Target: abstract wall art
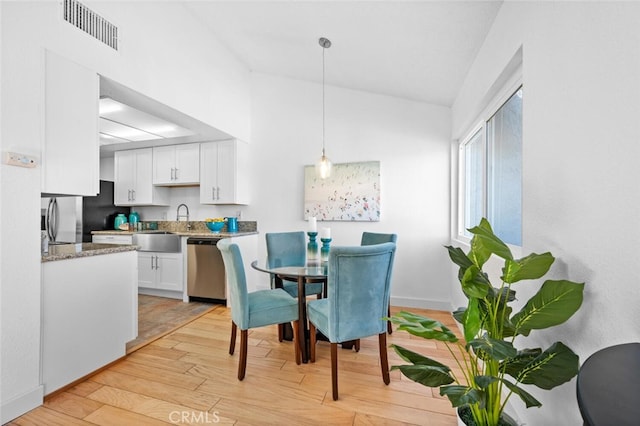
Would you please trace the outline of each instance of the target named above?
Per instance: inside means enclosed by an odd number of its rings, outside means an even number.
[[[329,178],[323,180],[315,176],[315,166],[305,166],[304,171],[305,176],[304,213],[304,218],[315,217],[321,221],[380,221],[380,162],[376,161],[348,163],[334,164]]]

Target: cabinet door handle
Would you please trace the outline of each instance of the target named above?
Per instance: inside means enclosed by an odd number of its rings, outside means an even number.
[[[132,191],[132,200],[130,201],[135,201],[136,197],[136,192],[133,188],[131,191]]]
[[[158,264],[158,256],[155,256],[155,261],[156,263],[155,268],[156,270],[159,269]]]
[[[220,189],[221,188],[217,187],[217,200],[220,200]]]
[[[131,191],[129,188],[128,193],[128,201],[131,201]]]
[[[150,257],[151,263],[151,269],[154,269],[154,261],[153,256]]]
[[[215,197],[215,187],[212,187],[212,200],[213,200],[217,199]]]
[[[175,178],[175,168],[171,168],[171,180],[174,180]]]
[[[175,180],[178,180],[178,170],[180,169],[176,168],[174,169],[175,171]]]

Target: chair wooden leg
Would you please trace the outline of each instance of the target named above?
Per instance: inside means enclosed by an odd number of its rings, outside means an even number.
[[[232,320],[231,325],[231,334],[230,341],[229,354],[232,355],[234,354],[236,338],[237,326]]]
[[[278,329],[278,338],[279,342],[282,342],[284,337],[284,326],[283,324],[279,324],[277,325]]]
[[[388,334],[392,334],[392,325],[391,321],[387,321],[387,328]],[[388,306],[388,317],[391,317],[390,304]]]
[[[338,390],[337,359],[337,343],[331,342],[331,365],[332,387],[332,395],[334,401],[338,399]]]
[[[379,346],[381,366],[382,375],[384,383],[387,385],[390,383],[390,379],[388,361],[387,350],[386,337],[386,333],[380,333],[379,336]]]
[[[360,350],[360,339],[359,339],[355,340],[355,342],[354,347],[356,352],[359,352]]]
[[[310,344],[310,355],[309,353],[310,362],[314,363],[316,358],[316,328],[314,324],[310,322],[309,322]]]
[[[301,352],[299,344],[298,325],[298,321],[294,321],[293,324],[293,342],[295,354],[295,360],[297,365],[301,365]]]
[[[241,382],[244,379],[246,370],[247,356],[248,334],[248,330],[241,330],[241,349],[238,370],[238,378]]]

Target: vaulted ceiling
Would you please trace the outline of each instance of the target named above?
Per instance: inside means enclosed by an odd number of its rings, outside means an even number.
[[[328,37],[333,45],[325,52],[326,84],[448,106],[452,105],[468,71],[494,20],[503,1],[209,1],[183,1],[183,3],[196,19],[200,20],[252,71],[317,82],[322,80],[322,48],[317,41],[321,37]]]

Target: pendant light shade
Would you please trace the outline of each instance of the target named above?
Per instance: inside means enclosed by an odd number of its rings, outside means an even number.
[[[322,53],[322,122],[322,154],[320,159],[316,162],[315,166],[316,176],[322,179],[325,179],[329,177],[331,173],[332,164],[328,157],[325,154],[325,49],[328,49],[331,45],[331,41],[326,38],[322,37],[319,40],[319,45],[323,48]]]

